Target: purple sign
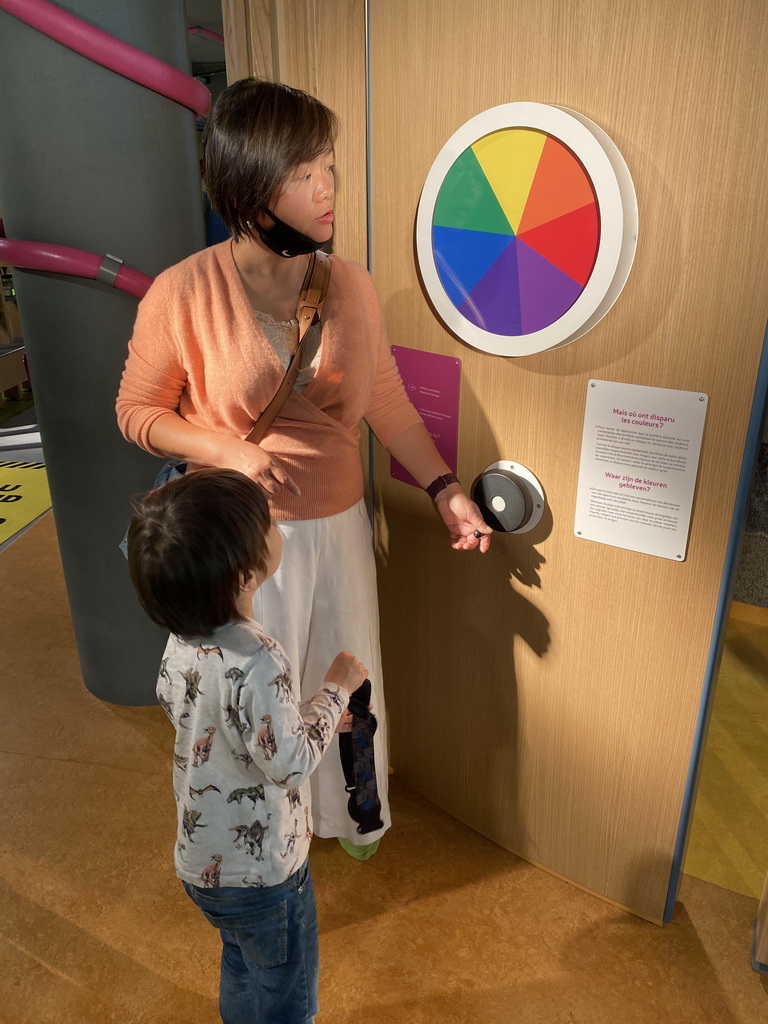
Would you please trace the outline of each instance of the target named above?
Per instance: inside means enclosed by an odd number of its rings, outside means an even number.
[[[459,396],[460,387],[461,360],[451,357],[394,345],[390,348],[396,361],[407,393],[412,403],[421,416],[438,450],[452,471],[456,472],[457,462]],[[420,486],[395,459],[391,457],[391,477],[414,486]]]

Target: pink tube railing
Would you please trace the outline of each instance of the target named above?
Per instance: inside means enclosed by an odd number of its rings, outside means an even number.
[[[104,256],[65,246],[17,240],[0,237],[0,262],[19,268],[64,274],[96,280],[105,261]],[[141,300],[154,279],[122,263],[112,281],[113,286]]]
[[[46,0],[0,0],[0,8],[67,47],[95,62],[190,109],[197,114],[206,115],[210,109],[211,95],[204,85],[180,70],[116,38]]]
[[[85,57],[200,114],[206,115],[210,108],[211,97],[208,89],[194,78],[116,38],[45,0],[0,0],[1,9]],[[141,300],[154,278],[124,265],[114,257],[99,255],[66,246],[5,238],[3,224],[0,219],[0,260],[10,266],[102,280]],[[223,43],[224,39],[219,34],[198,26],[190,30],[209,36]]]

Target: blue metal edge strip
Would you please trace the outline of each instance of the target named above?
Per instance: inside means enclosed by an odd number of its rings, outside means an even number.
[[[366,93],[366,211],[367,233],[367,265],[369,273],[373,272],[372,249],[372,192],[371,169],[371,46],[370,11],[370,0],[366,0],[365,9],[365,37]],[[369,486],[370,494],[369,517],[373,531],[374,547],[375,546],[375,443],[373,432],[369,427],[368,440]]]
[[[749,499],[758,450],[761,442],[768,398],[768,324],[764,336],[761,358],[757,376],[724,568],[709,653],[682,808],[663,919],[664,924],[671,922],[680,882],[689,824],[692,813],[698,773],[703,752],[705,731],[722,653],[725,627],[745,526]]]
[[[768,964],[765,964],[755,959],[755,955],[757,938],[757,921],[755,921],[753,925],[752,953],[751,958],[751,965],[753,970],[760,973],[768,974]]]

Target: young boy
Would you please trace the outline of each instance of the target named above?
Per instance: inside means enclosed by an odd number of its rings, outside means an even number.
[[[171,633],[160,668],[157,695],[176,731],[173,777],[178,821],[175,866],[188,894],[220,933],[223,942],[219,1008],[224,1024],[307,1024],[317,1012],[318,942],[313,884],[307,860],[311,835],[310,778],[347,707],[349,696],[363,683],[368,671],[348,652],[338,654],[312,700],[297,703],[291,667],[280,646],[251,617],[253,592],[278,569],[283,545],[260,486],[236,471],[212,469],[187,474],[146,495],[136,506],[127,537],[130,574],[145,612]]]

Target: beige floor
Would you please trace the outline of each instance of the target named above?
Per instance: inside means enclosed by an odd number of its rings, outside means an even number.
[[[734,602],[726,632],[723,655],[704,754],[684,870],[696,877],[759,899],[768,870],[768,610]]]
[[[0,1020],[5,1024],[171,1024],[216,1022],[217,937],[182,893],[172,873],[173,811],[168,772],[171,736],[159,708],[129,709],[101,703],[81,685],[50,515],[0,555],[2,642],[0,769],[2,776],[0,959]],[[751,932],[757,901],[692,878],[685,878],[672,924],[662,928],[643,922],[515,858],[434,808],[395,779],[392,796],[396,823],[376,857],[364,864],[353,863],[333,841],[315,841],[312,857],[319,902],[322,966],[320,1022],[339,1024],[508,1024],[763,1024],[768,1018],[768,979],[750,970]]]

